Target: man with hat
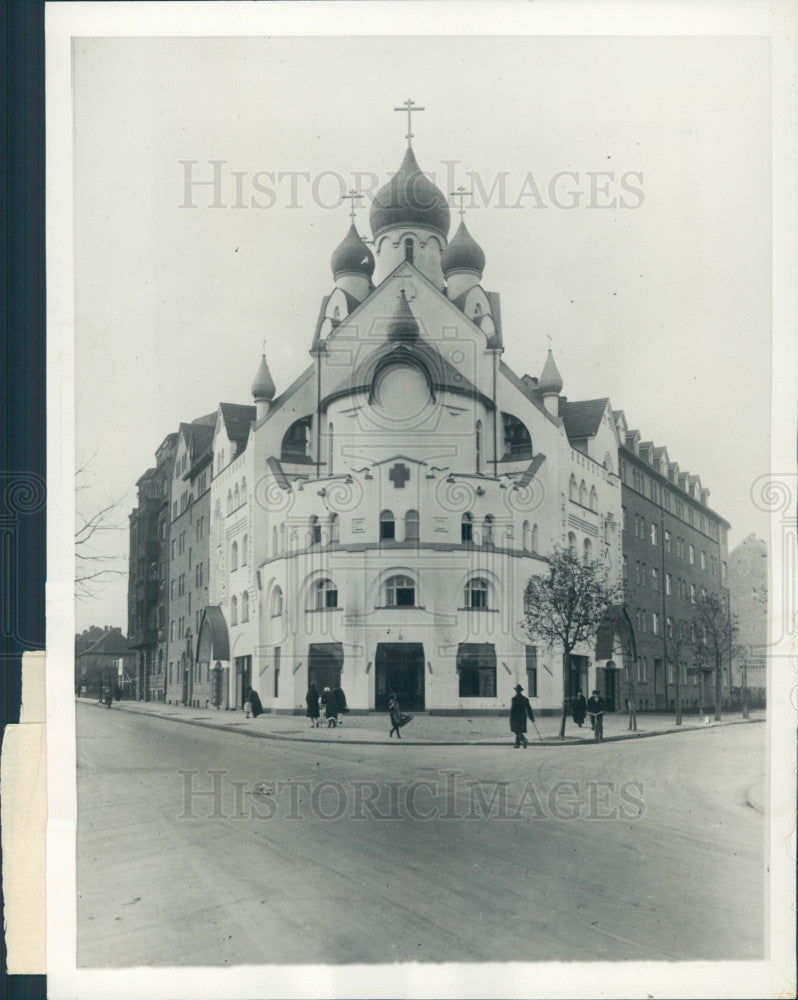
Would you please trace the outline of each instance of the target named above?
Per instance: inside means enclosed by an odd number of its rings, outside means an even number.
[[[516,693],[511,702],[510,717],[510,727],[515,736],[515,743],[514,748],[527,747],[528,743],[525,735],[527,730],[527,717],[534,723],[534,717],[531,705],[527,697],[523,695],[523,687],[518,683],[515,687]]]

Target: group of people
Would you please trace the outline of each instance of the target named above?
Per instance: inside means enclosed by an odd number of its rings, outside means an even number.
[[[306,715],[310,720],[311,728],[320,726],[321,720],[321,714],[320,703],[323,707],[328,728],[334,728],[343,723],[342,716],[348,712],[348,708],[345,694],[339,683],[333,690],[326,685],[320,695],[315,682],[311,682],[306,697]]]
[[[606,709],[606,703],[598,690],[594,690],[587,701],[581,690],[576,697],[571,698],[570,703],[571,714],[574,722],[581,728],[589,714],[591,729],[595,731],[596,719],[602,719]]]
[[[606,710],[606,703],[598,690],[594,690],[589,699],[585,699],[584,694],[580,691],[577,696],[570,699],[570,707],[573,720],[581,729],[587,716],[590,717],[591,728],[595,732],[598,725],[600,735],[603,730],[603,716]],[[526,736],[528,719],[535,725],[534,715],[529,700],[523,693],[523,686],[518,683],[515,687],[516,693],[511,702],[510,717],[510,728],[515,736],[514,748],[525,748],[529,745]]]

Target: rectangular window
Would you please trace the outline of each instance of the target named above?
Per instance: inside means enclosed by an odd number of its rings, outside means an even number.
[[[191,610],[192,593],[189,590],[188,599],[188,613],[190,616]]]
[[[280,671],[281,647],[277,646],[274,650],[274,680],[273,695],[276,700],[279,696],[279,679]]]
[[[538,695],[537,683],[538,685],[537,664],[537,647],[528,645],[525,647],[526,659],[527,691],[527,697],[535,699]]]
[[[189,546],[189,551],[188,568],[190,571],[193,567],[193,561],[192,563],[193,555],[193,549]]]
[[[646,586],[647,572],[647,567],[645,563],[642,563],[641,570],[641,586],[644,587]]]
[[[170,641],[175,641],[175,621],[171,619],[170,624]]]
[[[174,560],[176,556],[176,539],[171,539],[171,559]]]
[[[667,668],[667,683],[671,685],[675,684],[674,677],[674,670],[673,663],[668,659]]]
[[[665,592],[668,597],[672,595],[672,574],[666,574],[665,579]]]
[[[671,554],[671,534],[669,530],[665,530],[664,535],[664,547],[667,554]]]
[[[695,565],[695,546],[691,543],[689,546],[689,561],[690,565]]]
[[[650,525],[650,543],[655,546],[658,545],[658,526],[653,521]]]
[[[666,634],[668,638],[673,638],[674,634],[674,621],[672,617],[666,617]]]
[[[655,635],[659,635],[660,631],[660,615],[656,612],[652,612],[652,633]]]
[[[176,594],[176,578],[172,578],[170,585],[170,598],[175,600]]]
[[[722,581],[726,581],[727,575],[727,565],[725,561],[721,562],[721,577]]]
[[[626,506],[622,506],[622,527],[625,532],[627,529],[627,510]]]
[[[696,589],[695,584],[690,583],[690,604],[696,604]]]
[[[634,527],[634,533],[635,537],[639,537],[640,529],[640,518],[638,514],[635,514]]]
[[[651,573],[652,583],[652,589],[655,591],[659,591],[659,572],[656,567],[652,567]]]
[[[700,567],[702,570],[706,570],[706,553],[702,550],[700,553]]]
[[[492,644],[482,643],[461,643],[458,648],[457,661],[457,670],[459,677],[459,697],[478,697],[492,698],[496,696],[496,663],[495,648]]]
[[[628,579],[628,556],[623,556],[622,567],[623,577],[624,581]]]

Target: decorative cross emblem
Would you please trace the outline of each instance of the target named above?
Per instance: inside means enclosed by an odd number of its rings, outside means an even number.
[[[473,196],[474,192],[472,191],[466,191],[462,185],[457,188],[456,192],[452,192],[450,196],[460,201],[459,212],[461,219],[463,219],[465,214],[464,203],[464,198]]]
[[[403,489],[406,483],[410,478],[410,473],[407,467],[402,463],[396,463],[391,469],[389,473],[389,478],[393,483],[395,488],[399,489]]]
[[[402,106],[394,108],[394,111],[406,112],[408,117],[408,131],[406,135],[408,146],[412,146],[412,140],[413,136],[412,129],[412,112],[425,111],[425,108],[420,106],[415,105],[415,103],[412,99],[408,99]]]
[[[350,211],[350,215],[353,225],[355,220],[356,206],[355,201],[364,197],[362,194],[356,192],[355,189],[350,189],[349,193],[342,196],[343,200],[351,200]]]

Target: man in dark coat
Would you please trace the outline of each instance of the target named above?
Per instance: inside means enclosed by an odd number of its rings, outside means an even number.
[[[251,706],[252,717],[255,718],[262,714],[263,710],[262,704],[258,694],[254,689],[250,689],[249,699]]]
[[[348,711],[347,703],[345,694],[339,683],[333,690],[332,693],[334,697],[339,718],[338,719],[338,724],[342,724],[343,719],[340,717]]]
[[[590,715],[591,724],[591,728],[595,730],[596,717],[603,714],[606,709],[606,705],[598,690],[594,690],[590,698],[587,702],[587,710]]]
[[[581,728],[585,720],[587,712],[587,703],[584,694],[580,691],[576,697],[572,699],[571,704],[572,717],[574,722]]]
[[[510,727],[515,736],[515,743],[514,748],[527,747],[528,743],[525,735],[527,730],[527,718],[534,722],[534,717],[531,705],[527,697],[523,696],[523,688],[519,683],[515,688],[516,693],[511,702],[510,717]]]
[[[320,724],[319,693],[315,683],[311,683],[306,696],[306,716],[311,720],[311,727],[318,727]]]

